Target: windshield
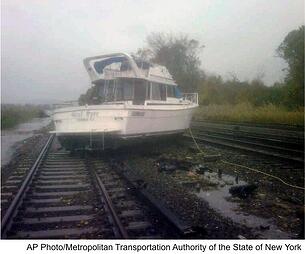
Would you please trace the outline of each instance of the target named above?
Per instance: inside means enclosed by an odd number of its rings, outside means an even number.
[[[113,80],[104,80],[98,83],[93,87],[92,92],[90,98],[91,98],[88,104],[101,104],[107,102],[114,102],[133,101],[133,104],[144,104],[146,100],[158,100],[165,101],[169,98],[180,98],[181,94],[179,90],[176,86],[161,84],[138,79],[117,79]]]
[[[94,105],[95,104],[100,104],[106,102],[122,101],[126,101],[133,100],[134,90],[134,81],[131,79],[120,79],[118,80],[105,80],[95,85],[94,92],[92,96]]]

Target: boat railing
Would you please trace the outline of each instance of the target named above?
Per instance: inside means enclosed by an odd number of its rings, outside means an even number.
[[[113,79],[117,78],[124,77],[134,78],[135,76],[134,72],[132,70],[120,71],[121,70],[107,69],[105,68],[103,72],[104,72],[104,79]]]
[[[66,101],[59,103],[53,104],[53,109],[56,109],[68,107],[79,106],[79,104],[77,100],[73,101]]]
[[[182,95],[182,99],[185,101],[190,101],[191,103],[198,104],[198,93],[183,93]]]

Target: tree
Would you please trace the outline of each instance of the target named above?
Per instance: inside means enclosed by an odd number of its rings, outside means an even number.
[[[184,92],[193,92],[198,90],[200,79],[203,74],[201,69],[200,71],[200,65],[201,63],[198,55],[202,48],[198,41],[193,39],[189,39],[187,35],[183,35],[179,37],[175,37],[171,35],[167,35],[160,33],[154,33],[147,37],[147,48],[141,49],[138,51],[146,56],[150,54],[151,56],[150,60],[156,63],[166,66],[173,77],[180,86]]]
[[[289,107],[294,108],[300,106],[304,106],[304,26],[301,26],[299,29],[291,31],[288,34],[280,45],[277,50],[278,55],[286,61],[288,65],[288,73],[285,79],[286,85],[284,88],[286,96],[286,103]]]

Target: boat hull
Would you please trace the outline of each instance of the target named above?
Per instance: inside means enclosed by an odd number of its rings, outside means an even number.
[[[163,105],[151,107],[145,106],[139,106],[127,107],[123,105],[97,105],[99,106],[76,107],[66,108],[56,111],[53,116],[55,127],[55,132],[62,144],[68,147],[88,146],[107,147],[107,145],[117,143],[117,139],[129,139],[175,134],[184,132],[185,129],[189,128],[193,112],[196,106],[176,105],[171,105],[166,108]]]

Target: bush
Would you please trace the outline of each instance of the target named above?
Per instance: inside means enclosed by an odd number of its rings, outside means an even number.
[[[46,116],[43,109],[39,106],[29,105],[20,105],[6,104],[1,106],[1,127],[2,129],[11,128],[15,126],[20,123],[28,121],[33,118],[38,117],[44,117]]]
[[[248,103],[241,103],[234,105],[215,105],[201,106],[196,112],[194,116],[196,120],[202,119],[207,120],[226,121],[235,122],[264,123],[283,124],[300,126],[304,126],[304,108],[300,108],[294,111],[289,111],[285,108],[276,106],[272,104],[256,107]]]

